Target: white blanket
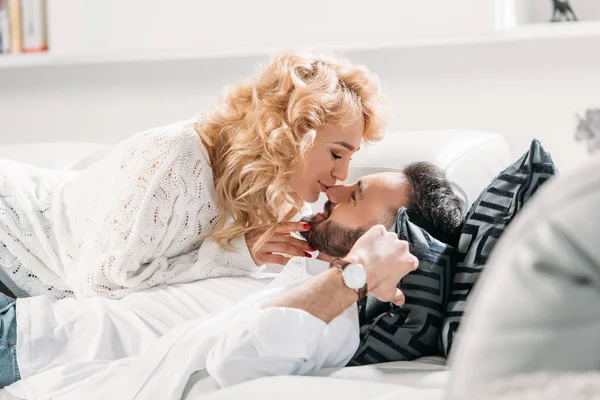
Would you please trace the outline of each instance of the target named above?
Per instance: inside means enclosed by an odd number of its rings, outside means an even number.
[[[68,363],[45,371],[18,382],[7,388],[8,392],[23,399],[113,399],[180,398],[190,376],[197,371],[208,370],[222,387],[258,377],[279,374],[303,374],[325,367],[339,367],[347,363],[358,345],[358,322],[356,306],[351,306],[329,324],[301,310],[282,308],[260,309],[261,304],[310,278],[301,260],[296,263],[292,262],[268,288],[222,313],[189,322],[174,329],[161,338],[154,347],[137,357],[126,358],[111,362],[98,360]]]

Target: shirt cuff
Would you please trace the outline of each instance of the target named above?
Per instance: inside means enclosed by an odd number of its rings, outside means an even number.
[[[251,339],[259,356],[263,357],[290,358],[301,360],[308,360],[316,350],[319,337],[327,325],[324,321],[303,310],[293,308],[277,307],[269,307],[261,310],[256,310],[255,321],[251,330]]]

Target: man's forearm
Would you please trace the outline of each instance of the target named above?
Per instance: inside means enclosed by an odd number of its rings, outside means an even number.
[[[346,286],[343,280],[341,271],[337,268],[332,268],[314,277],[309,281],[291,290],[283,296],[269,302],[263,307],[284,307],[300,309],[305,311],[320,319],[326,323],[330,322],[344,311],[348,307],[358,299],[358,295],[356,291],[351,289]]]

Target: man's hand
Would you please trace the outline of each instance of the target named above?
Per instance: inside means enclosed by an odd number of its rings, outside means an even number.
[[[369,292],[380,300],[386,302],[390,301],[397,305],[403,305],[405,296],[397,289],[397,285],[401,278],[418,267],[418,260],[408,252],[408,242],[399,240],[394,233],[387,232],[382,225],[372,227],[359,239],[344,260],[362,264],[367,272],[367,282]],[[342,274],[338,268],[331,268],[301,285],[292,289],[288,293],[265,304],[264,307],[284,307],[301,309],[320,319],[326,323],[330,322],[356,301],[357,295],[355,291],[347,287],[343,281]]]
[[[400,280],[409,273],[417,269],[418,265],[418,259],[410,253],[408,243],[398,239],[396,233],[388,232],[383,225],[376,225],[371,228],[356,242],[348,255],[344,259],[351,262],[363,264],[367,272],[368,292],[383,302],[392,302],[399,306],[404,304],[405,299],[403,294],[397,287]]]

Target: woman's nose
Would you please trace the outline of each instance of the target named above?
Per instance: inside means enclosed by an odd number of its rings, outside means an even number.
[[[332,175],[337,181],[341,182],[345,181],[348,177],[349,169],[349,162],[347,162],[335,167],[332,171]]]

